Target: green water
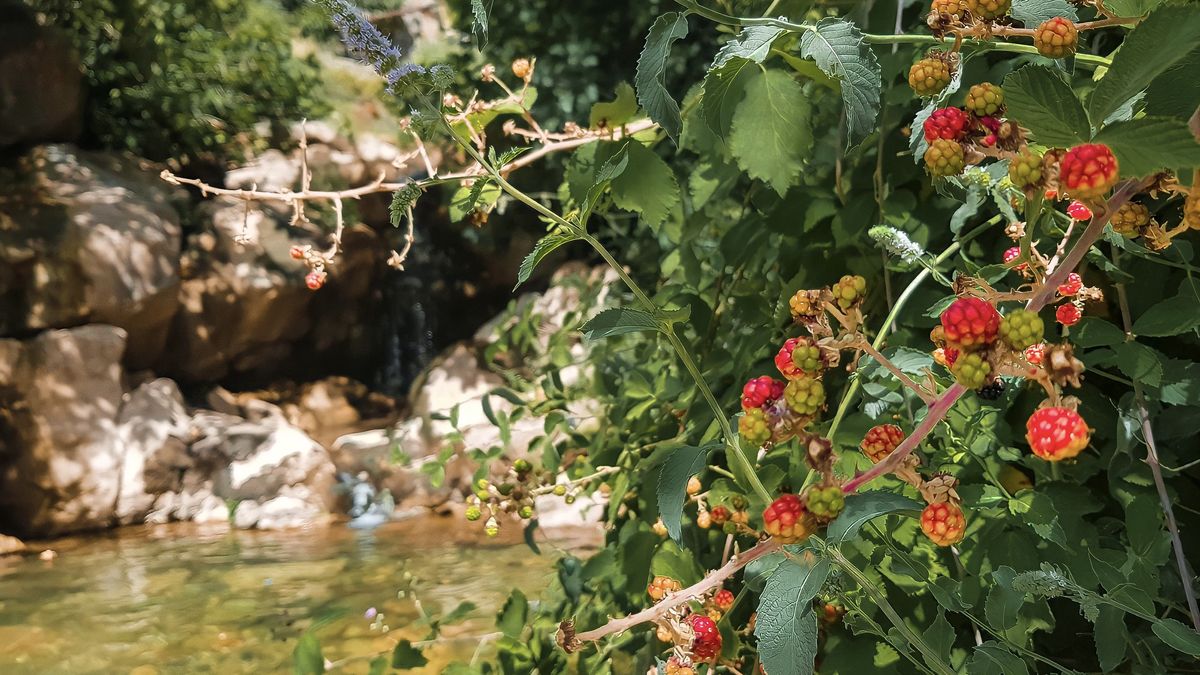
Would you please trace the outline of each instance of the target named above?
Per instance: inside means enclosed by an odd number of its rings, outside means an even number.
[[[515,541],[484,543],[472,537],[461,519],[428,517],[363,532],[342,527],[304,532],[208,532],[189,526],[126,528],[107,535],[64,539],[35,546],[53,548],[59,556],[50,562],[31,557],[0,559],[0,674],[29,674],[280,673],[291,671],[291,653],[300,634],[314,626],[327,659],[334,661],[388,650],[400,637],[418,641],[426,637],[414,597],[425,607],[447,611],[466,599],[478,605],[465,622],[444,629],[442,640],[427,649],[431,674],[451,659],[471,659],[483,636],[493,631],[494,614],[514,585],[535,599],[551,577],[555,553],[545,547],[540,558]],[[372,606],[384,615],[390,632],[374,629],[363,613]],[[336,672],[366,673],[366,660],[349,662]],[[486,641],[476,658],[488,657]]]

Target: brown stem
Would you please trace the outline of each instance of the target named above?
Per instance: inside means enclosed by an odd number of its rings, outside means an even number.
[[[1146,463],[1150,468],[1158,496],[1164,512],[1189,612],[1194,628],[1200,632],[1200,607],[1191,581],[1192,577],[1185,555],[1171,501],[1163,477],[1151,424],[1139,380],[1133,377],[1133,385],[1136,409],[1147,449]],[[1133,341],[1132,324],[1125,285],[1119,282],[1116,287],[1127,342]],[[1120,255],[1114,250],[1114,260]]]
[[[782,546],[776,539],[766,539],[734,558],[693,585],[671,594],[658,603],[642,611],[619,619],[615,619],[595,629],[581,633],[575,634],[567,621],[560,629],[560,646],[569,653],[576,651],[585,643],[597,641],[607,636],[620,633],[643,623],[651,622],[664,617],[673,609],[707,593],[739,570],[755,560],[779,550]]]
[[[874,347],[865,339],[858,342],[855,346],[868,354],[885,368],[904,385],[914,391],[928,406],[936,400],[936,396],[932,394],[905,374],[892,362]]]

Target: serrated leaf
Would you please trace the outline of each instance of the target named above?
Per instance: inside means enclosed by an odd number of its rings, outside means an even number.
[[[636,94],[632,86],[625,82],[617,84],[614,101],[608,102],[599,102],[592,105],[589,117],[589,126],[594,129],[603,127],[610,129],[618,127],[631,120],[637,112],[638,108]]]
[[[1030,130],[1035,140],[1046,145],[1068,147],[1085,142],[1091,135],[1091,129],[1087,113],[1060,71],[1041,65],[1028,65],[1012,73],[1004,79],[1003,88],[1008,115]]]
[[[1200,302],[1193,294],[1183,294],[1173,298],[1161,301],[1148,309],[1134,322],[1132,329],[1134,334],[1141,336],[1156,337],[1172,336],[1191,331],[1200,325]]]
[[[703,571],[690,550],[682,548],[673,541],[668,540],[661,543],[650,562],[650,573],[655,576],[668,576],[678,581],[684,586],[688,586],[700,580],[703,575]]]
[[[1002,566],[991,573],[994,583],[988,593],[985,603],[985,615],[988,623],[997,628],[1006,630],[1016,625],[1019,610],[1024,601],[1024,594],[1013,589],[1012,584],[1017,572],[1009,566]]]
[[[1166,644],[1179,651],[1200,658],[1200,634],[1184,624],[1174,619],[1161,619],[1152,625],[1153,632]]]
[[[1099,132],[1094,140],[1108,145],[1118,159],[1120,174],[1125,177],[1144,177],[1162,169],[1200,167],[1200,144],[1192,134],[1184,120],[1164,117],[1143,117],[1109,125]]]
[[[302,635],[293,651],[293,671],[295,675],[318,675],[325,672],[325,664],[319,641],[313,634],[307,632]]]
[[[1115,55],[1111,66],[1099,82],[1088,100],[1088,110],[1092,120],[1103,120],[1130,98],[1142,91],[1158,76],[1188,56],[1189,49],[1166,48],[1167,45],[1200,45],[1200,4],[1181,4],[1160,7],[1153,11],[1130,32]]]
[[[610,182],[613,201],[620,208],[640,213],[645,221],[653,228],[660,226],[670,215],[679,202],[680,190],[674,174],[669,165],[652,150],[635,141],[627,144],[626,150],[628,162],[623,171]]]
[[[971,658],[966,665],[968,675],[1028,675],[1028,668],[1026,662],[995,641],[988,641],[978,646],[973,650]]]
[[[1124,659],[1126,651],[1126,645],[1129,638],[1124,621],[1124,612],[1109,605],[1101,605],[1096,618],[1094,635],[1097,656],[1101,669],[1105,672],[1113,671]]]
[[[792,184],[811,149],[813,141],[809,118],[810,106],[799,85],[784,71],[758,69],[747,82],[745,97],[738,106],[733,116],[729,145],[738,165],[752,177],[768,183],[781,197]]]
[[[880,105],[881,69],[872,49],[863,41],[861,32],[852,22],[836,18],[826,18],[817,22],[812,29],[801,34],[801,55],[813,59],[823,72],[839,80],[846,114],[847,144],[852,147],[874,131]]]
[[[496,627],[506,636],[513,639],[519,639],[523,631],[528,615],[529,605],[525,595],[518,589],[513,589],[496,618]]]
[[[1123,342],[1112,347],[1117,355],[1117,366],[1126,375],[1134,381],[1153,387],[1161,385],[1163,376],[1163,367],[1155,351],[1149,347],[1136,342]]]
[[[1200,106],[1200,79],[1192,74],[1200,71],[1200,49],[1193,49],[1186,57],[1165,71],[1151,82],[1146,92],[1145,105],[1147,115],[1176,117],[1186,119]]]
[[[665,68],[672,44],[688,34],[687,16],[676,11],[660,15],[651,27],[638,61],[635,80],[637,99],[652,120],[659,124],[672,139],[678,139],[682,126],[679,106],[665,86]]]
[[[478,50],[482,52],[483,48],[486,47],[489,38],[488,31],[490,1],[485,5],[484,0],[471,0],[471,4],[472,20],[471,25],[472,33],[476,41]]]
[[[502,193],[501,188],[494,182],[487,178],[478,178],[469,186],[460,186],[452,195],[449,209],[452,222],[460,222],[477,209],[482,210],[487,210],[494,206]]]
[[[1013,17],[1020,21],[1028,28],[1035,28],[1045,21],[1057,17],[1063,17],[1074,21],[1078,21],[1078,15],[1074,7],[1065,0],[1013,0],[1011,10]]]
[[[759,602],[754,632],[758,642],[759,655],[765,670],[775,675],[810,675],[816,654],[817,623],[811,600],[820,590],[830,571],[830,564],[827,558],[820,558],[815,563],[799,562],[789,559],[780,564],[768,579]]]
[[[601,312],[586,322],[580,329],[588,340],[595,340],[628,333],[659,330],[659,325],[652,315],[640,310],[629,308],[611,308]]]
[[[517,281],[514,290],[529,279],[539,263],[558,248],[579,238],[575,234],[565,231],[558,231],[548,234],[538,241],[534,248],[523,260],[520,266]]]
[[[854,539],[863,525],[867,522],[882,515],[903,511],[921,511],[922,505],[914,500],[899,494],[879,491],[869,491],[846,496],[844,510],[829,526],[827,532],[827,542],[832,545],[837,545]]]
[[[428,664],[428,660],[419,649],[415,648],[409,640],[400,640],[396,645],[392,652],[391,663],[392,668],[401,669],[403,670],[422,667]]]
[[[706,124],[712,132],[723,139],[727,138],[730,133],[733,117],[739,105],[745,97],[745,89],[747,81],[758,70],[750,60],[741,58],[732,58],[721,66],[710,70],[704,78],[701,106]]]
[[[1124,341],[1125,335],[1123,331],[1112,323],[1096,317],[1085,317],[1077,325],[1072,328],[1071,335],[1071,341],[1081,347],[1095,347],[1116,345]]]
[[[700,473],[704,466],[707,450],[703,448],[691,446],[681,446],[672,452],[662,466],[657,489],[658,509],[663,523],[672,539],[680,542],[683,510],[686,500],[686,488],[690,478]]]
[[[747,26],[736,37],[725,43],[718,52],[710,69],[720,68],[734,58],[746,59],[756,63],[761,63],[769,53],[771,45],[778,37],[784,33],[784,29],[768,26]]]
[[[602,195],[610,186],[612,181],[623,173],[628,164],[629,158],[627,148],[623,145],[616,153],[610,157],[597,169],[592,177],[592,184],[587,190],[582,206],[584,213],[590,213]]]

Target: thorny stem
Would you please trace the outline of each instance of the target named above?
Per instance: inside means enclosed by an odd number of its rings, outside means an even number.
[[[1076,268],[1091,247],[1099,238],[1113,213],[1133,195],[1142,188],[1143,184],[1136,181],[1127,181],[1121,185],[1107,202],[1102,212],[1094,218],[1075,243],[1060,265],[1049,272],[1044,284],[1026,304],[1026,309],[1036,312],[1041,310],[1054,296],[1059,285],[1065,281],[1068,274]],[[927,408],[925,417],[912,433],[904,439],[888,457],[843,485],[843,493],[850,494],[863,485],[898,468],[905,460],[936,427],[966,390],[961,384],[955,383]]]
[[[871,346],[877,350],[881,349],[893,325],[911,297],[920,286],[933,272],[936,267],[957,252],[963,245],[1001,221],[1002,216],[998,215],[985,222],[950,245],[919,272],[901,293],[880,328]],[[843,396],[826,437],[833,440],[840,424],[854,399],[862,383],[856,376],[851,382]]]
[[[946,675],[954,675],[956,672],[953,667],[943,661],[937,653],[917,634],[911,629],[887,599],[872,582],[835,547],[830,547],[826,550],[831,559],[862,588],[908,642],[924,656],[927,665],[936,672]]]
[[[1144,399],[1140,381],[1135,377],[1132,384],[1134,392],[1136,411],[1141,425],[1143,437],[1147,450],[1147,455],[1145,461],[1150,468],[1157,493],[1165,514],[1166,524],[1170,535],[1183,589],[1193,627],[1200,632],[1200,610],[1192,583],[1192,578],[1186,558],[1170,498],[1163,477],[1151,424]],[[1132,331],[1132,323],[1125,285],[1117,282],[1116,286],[1121,314],[1127,342],[1136,340]],[[1114,263],[1119,259],[1119,252],[1114,250]]]
[[[718,586],[726,579],[750,563],[781,548],[781,544],[776,539],[767,539],[737,556],[693,585],[671,594],[656,604],[640,612],[618,619],[613,620],[595,629],[577,634],[562,634],[560,628],[560,645],[568,652],[577,651],[584,643],[597,641],[607,636],[623,632],[640,624],[657,620],[665,616],[673,609],[705,594]]]
[[[800,32],[814,30],[812,25],[791,22],[781,18],[736,17],[703,6],[694,0],[676,0],[676,3],[684,7],[690,12],[720,24],[735,26],[769,26],[792,32]],[[864,34],[862,36],[865,43],[892,45],[904,44],[923,45],[955,45],[956,38],[941,38],[930,35],[902,34],[898,35]],[[991,50],[1038,54],[1036,47],[1032,45],[986,40],[970,37],[960,41],[963,45],[982,50]],[[1092,68],[1111,66],[1111,60],[1101,56],[1086,54],[1075,54],[1075,63]],[[1134,22],[1138,19],[1122,19],[1122,23]]]

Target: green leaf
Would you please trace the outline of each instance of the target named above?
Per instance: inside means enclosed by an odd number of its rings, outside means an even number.
[[[1132,17],[1143,16],[1168,0],[1105,0],[1104,4],[1106,8],[1116,16],[1127,17]]]
[[[700,580],[703,575],[703,571],[690,551],[682,548],[674,542],[668,540],[661,543],[654,555],[650,565],[651,574],[655,576],[668,576],[678,581],[684,586],[688,586]]]
[[[1140,336],[1155,337],[1170,336],[1192,331],[1200,325],[1200,301],[1192,294],[1182,294],[1173,298],[1159,302],[1143,313],[1133,324],[1133,333]]]
[[[734,38],[724,44],[718,52],[710,69],[716,69],[726,64],[735,57],[748,60],[757,63],[762,63],[769,53],[772,43],[785,32],[782,28],[766,26],[748,26]]]
[[[514,290],[530,278],[537,265],[556,249],[563,245],[579,239],[575,234],[561,230],[546,235],[538,241],[533,250],[525,257],[520,266],[517,281]]]
[[[488,178],[476,178],[470,186],[460,186],[451,197],[450,210],[450,217],[453,222],[460,222],[477,209],[482,210],[488,210],[497,202],[502,193],[501,188],[493,181]]]
[[[1117,365],[1120,370],[1133,380],[1153,387],[1161,384],[1163,376],[1163,367],[1155,351],[1149,347],[1136,342],[1124,342],[1112,347],[1117,355]]]
[[[1144,177],[1162,169],[1200,167],[1200,146],[1183,119],[1160,117],[1143,117],[1108,125],[1095,136],[1095,141],[1109,146],[1118,159],[1120,174],[1125,177]]]
[[[665,87],[665,68],[672,44],[688,34],[687,16],[676,11],[660,15],[651,27],[637,65],[635,83],[638,101],[647,112],[650,118],[661,126],[672,139],[677,139],[682,128],[682,121],[678,104]]]
[[[1028,668],[1025,661],[995,641],[987,641],[975,648],[970,659],[966,665],[968,675],[1028,675]]]
[[[407,669],[423,667],[428,664],[428,660],[419,649],[415,648],[409,640],[404,639],[398,642],[392,652],[391,661],[391,667],[399,669]]]
[[[672,539],[678,542],[681,536],[681,521],[686,500],[686,486],[692,476],[696,475],[703,469],[707,453],[707,449],[691,446],[682,446],[673,451],[661,468],[657,490],[658,506],[660,517]]]
[[[809,119],[810,105],[801,88],[789,75],[782,71],[761,69],[751,75],[746,85],[746,96],[738,106],[733,116],[730,138],[730,149],[740,167],[752,177],[765,181],[782,197],[796,177],[813,144],[813,138]]]
[[[629,156],[626,146],[622,145],[620,149],[603,163],[599,167],[591,178],[592,182],[586,191],[586,195],[583,199],[582,208],[585,214],[589,214],[599,200],[601,196],[610,186],[613,180],[621,175],[627,167],[629,160]],[[581,223],[586,227],[586,222]]]
[[[603,311],[593,317],[582,326],[581,330],[589,341],[635,332],[659,330],[659,325],[652,315],[640,310],[628,308],[611,308]]]
[[[665,221],[679,202],[680,190],[674,174],[669,165],[652,150],[635,141],[627,144],[628,163],[620,175],[612,179],[611,188],[613,202],[620,208],[641,213],[645,221],[652,227],[657,227]]]
[[[1175,117],[1186,119],[1200,106],[1200,78],[1194,77],[1193,73],[1200,72],[1200,49],[1193,49],[1186,57],[1154,79],[1147,89],[1145,100],[1146,115]]]
[[[1088,101],[1088,110],[1093,120],[1104,120],[1127,100],[1142,91],[1158,76],[1188,56],[1190,49],[1172,48],[1167,46],[1200,44],[1200,5],[1194,4],[1165,5],[1152,12],[1130,32],[1114,57],[1112,65],[1097,85]]]
[[[406,184],[400,189],[393,193],[391,201],[389,205],[389,221],[393,227],[399,227],[408,210],[415,204],[422,192],[419,183],[411,182]]]
[[[1024,601],[1024,594],[1015,590],[1012,585],[1016,572],[1012,567],[1002,566],[991,573],[994,582],[987,596],[985,603],[985,615],[988,623],[997,628],[1006,630],[1016,625],[1019,610]]]
[[[617,84],[615,100],[610,102],[599,102],[592,105],[589,117],[589,126],[594,129],[602,127],[610,129],[618,127],[631,120],[637,112],[638,108],[636,94],[632,86],[625,82]]]
[[[1012,73],[1004,79],[1003,88],[1008,114],[1029,130],[1037,141],[1046,145],[1068,147],[1085,142],[1091,135],[1090,123],[1086,112],[1060,71],[1042,65],[1028,65]]]
[[[709,71],[704,79],[701,106],[706,124],[713,133],[724,139],[730,134],[734,114],[745,96],[746,84],[758,70],[750,60],[741,58],[732,58],[722,65]]]
[[[472,20],[471,24],[472,32],[477,44],[477,49],[482,52],[483,48],[487,45],[489,36],[488,33],[488,14],[491,3],[489,2],[486,7],[483,0],[471,0],[471,4]]]
[[[764,669],[774,675],[807,675],[812,673],[816,654],[817,622],[812,607],[812,600],[820,590],[830,572],[829,559],[821,558],[814,563],[798,562],[789,559],[782,563],[768,579],[759,602],[754,632],[758,642],[759,653]]]
[[[523,631],[527,618],[529,606],[525,595],[518,589],[513,589],[496,618],[496,627],[506,636],[513,639],[519,639]]]
[[[1124,341],[1125,335],[1122,330],[1110,322],[1094,317],[1085,317],[1071,330],[1071,341],[1077,345],[1086,348],[1115,345]]]
[[[1106,672],[1112,671],[1124,660],[1126,652],[1126,645],[1129,638],[1124,621],[1124,612],[1110,605],[1102,605],[1096,618],[1094,635],[1097,657],[1102,670]]]
[[[1064,17],[1074,21],[1078,21],[1078,16],[1074,7],[1065,0],[1013,0],[1011,10],[1013,17],[1020,21],[1028,28],[1035,28],[1045,21],[1057,17]]]
[[[937,655],[941,657],[946,663],[950,662],[950,656],[955,637],[955,630],[945,616],[945,612],[939,611],[935,620],[924,632],[924,638]]]
[[[847,144],[852,147],[874,131],[880,105],[881,69],[871,48],[863,41],[861,31],[851,22],[836,18],[826,18],[817,22],[812,29],[801,34],[801,55],[813,59],[823,72],[839,79],[846,114]]]
[[[1179,621],[1172,619],[1161,619],[1152,625],[1153,632],[1166,644],[1179,651],[1195,657],[1200,657],[1200,634]]]
[[[293,671],[295,675],[317,675],[325,672],[325,664],[319,641],[312,633],[305,633],[300,638],[293,652]]]
[[[863,525],[867,522],[879,516],[900,511],[921,511],[922,505],[914,500],[896,493],[877,491],[869,491],[846,496],[844,511],[829,525],[827,532],[827,542],[832,545],[837,545],[854,539]]]

